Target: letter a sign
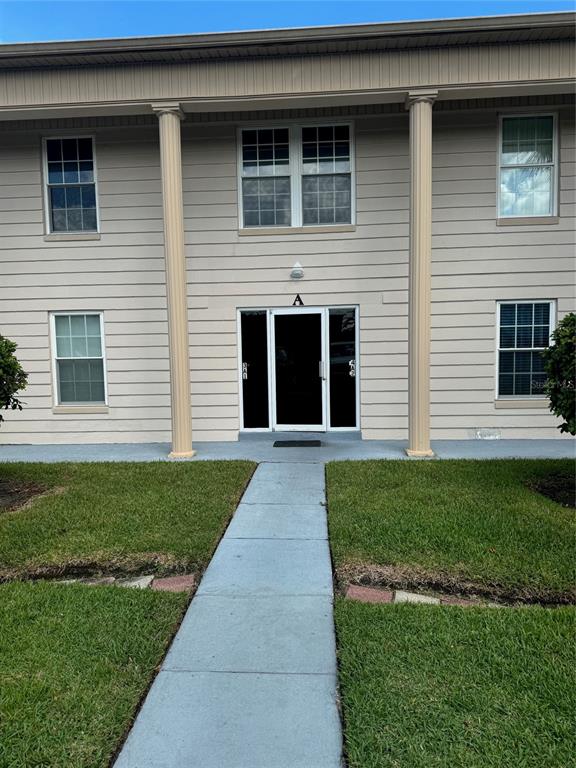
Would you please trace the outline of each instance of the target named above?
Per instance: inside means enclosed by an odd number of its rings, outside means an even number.
[[[304,302],[303,301],[299,294],[297,294],[292,305],[293,306],[304,306]]]

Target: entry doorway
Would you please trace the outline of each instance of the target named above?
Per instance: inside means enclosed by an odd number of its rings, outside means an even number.
[[[296,307],[295,308],[239,310],[241,406],[241,429],[248,431],[301,431],[358,430],[359,392],[357,368],[358,328],[356,307],[325,307],[321,308]]]

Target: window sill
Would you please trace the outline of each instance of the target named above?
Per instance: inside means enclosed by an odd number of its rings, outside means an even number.
[[[239,229],[238,234],[241,236],[289,235],[302,234],[318,234],[335,233],[352,232],[356,231],[356,226],[351,224],[343,225],[326,225],[295,227],[252,227]]]
[[[545,225],[553,225],[559,223],[559,216],[544,216],[542,217],[517,217],[501,218],[497,219],[496,224],[498,226],[522,226]]]
[[[548,410],[548,398],[534,398],[532,399],[499,399],[495,400],[494,405],[496,409],[525,409],[540,408]]]
[[[109,414],[109,409],[107,405],[59,405],[52,408],[52,412],[55,414]]]
[[[53,233],[44,235],[44,241],[49,242],[80,241],[94,241],[102,239],[100,233],[94,232],[85,232],[81,233]]]

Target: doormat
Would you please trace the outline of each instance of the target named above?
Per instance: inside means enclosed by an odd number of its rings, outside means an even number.
[[[291,448],[302,447],[320,447],[322,444],[320,440],[278,440],[273,443],[273,447]]]

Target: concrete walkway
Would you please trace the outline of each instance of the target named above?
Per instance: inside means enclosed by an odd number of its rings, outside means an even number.
[[[336,654],[332,612],[333,589],[325,507],[324,465],[322,463],[264,463],[258,467],[202,581],[114,768],[339,768],[341,761],[341,735],[337,704]]]
[[[241,436],[240,441],[224,442],[195,442],[198,454],[189,461],[246,459],[258,462],[323,462],[339,460],[386,459],[407,459],[405,452],[407,441],[362,440],[358,433],[254,433]],[[166,443],[115,443],[105,444],[0,445],[0,462],[26,461],[35,462],[84,461],[167,461],[171,446]],[[576,454],[576,441],[568,437],[558,439],[528,440],[444,440],[432,441],[432,447],[438,459],[545,458],[574,458]],[[298,440],[318,439],[323,444],[319,447],[291,448],[273,447],[274,442],[281,439]]]

